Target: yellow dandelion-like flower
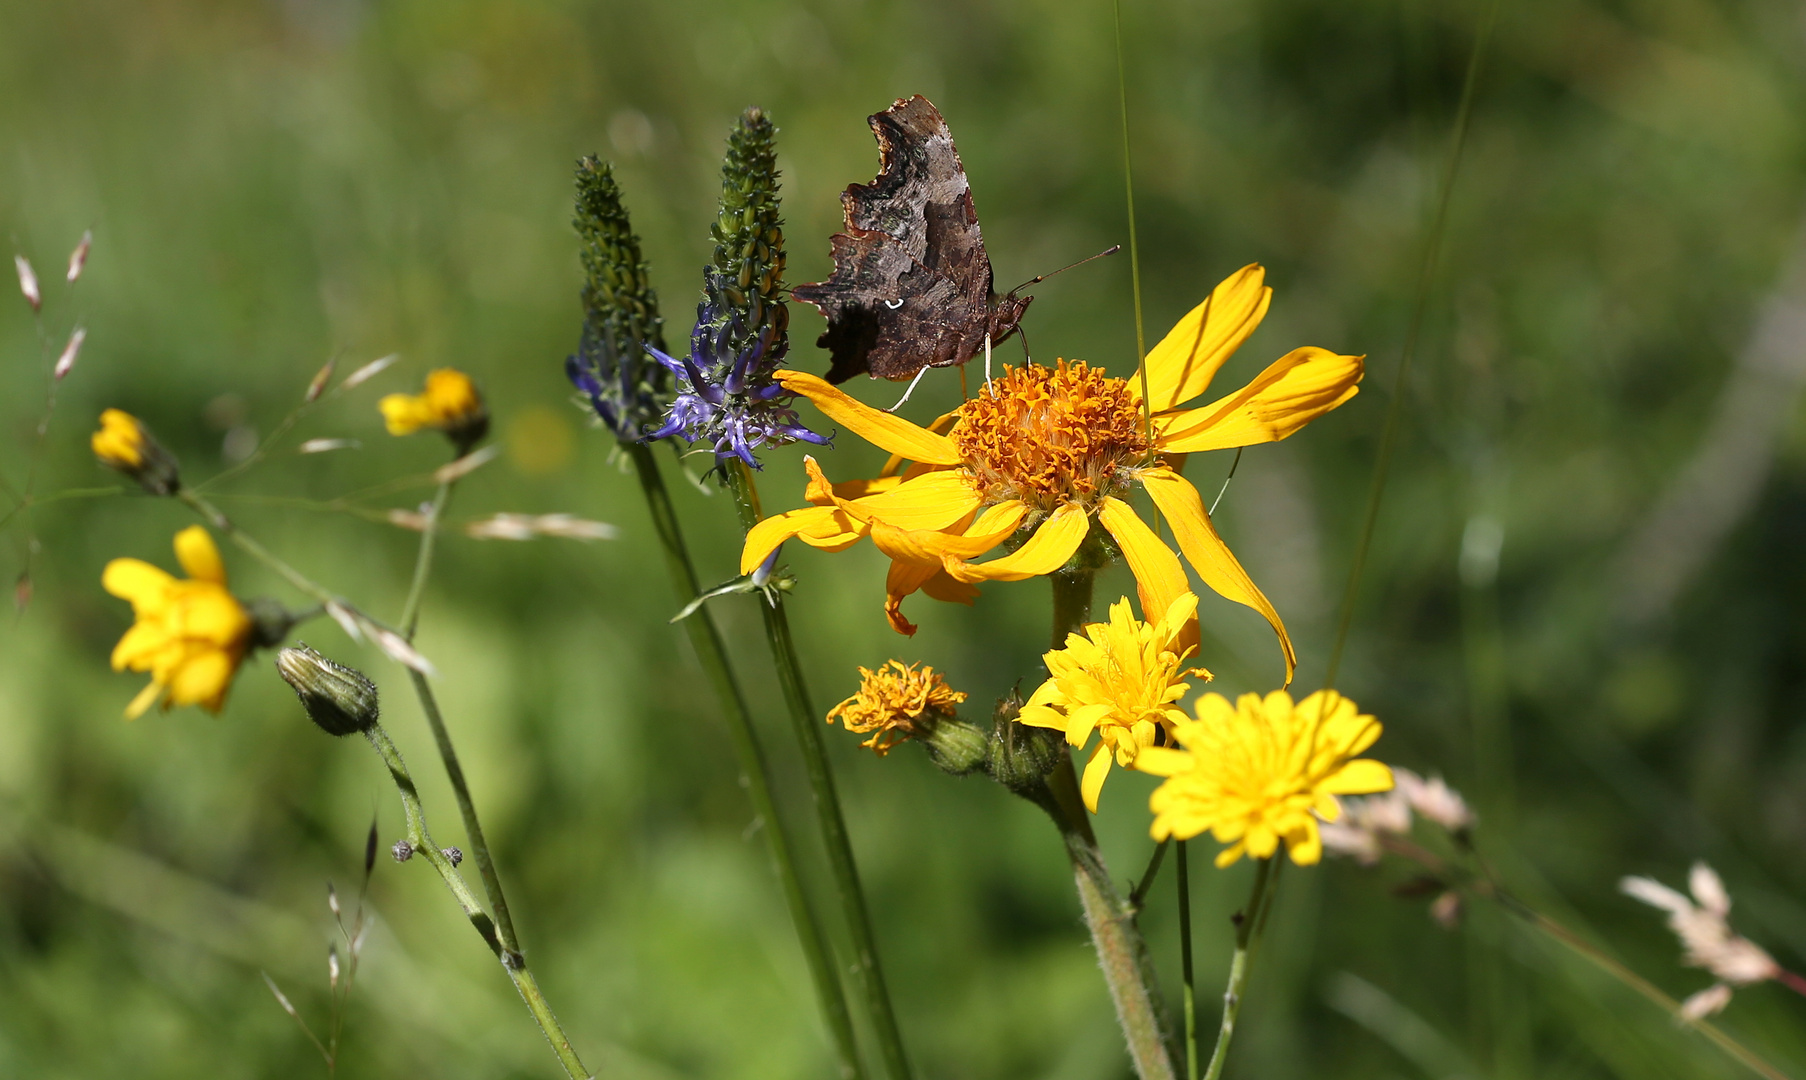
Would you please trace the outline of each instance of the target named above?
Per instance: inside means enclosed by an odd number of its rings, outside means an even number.
[[[99,429],[90,437],[91,449],[101,463],[132,478],[153,494],[168,495],[178,487],[177,461],[151,435],[146,427],[135,416],[116,408],[108,408],[101,413]]]
[[[1168,778],[1149,799],[1155,818],[1151,831],[1154,839],[1189,839],[1207,831],[1228,847],[1215,860],[1219,867],[1230,865],[1246,853],[1256,858],[1273,857],[1282,839],[1296,865],[1315,865],[1323,853],[1318,821],[1334,821],[1340,814],[1335,795],[1376,793],[1393,787],[1392,771],[1378,760],[1355,758],[1379,737],[1382,726],[1370,715],[1360,715],[1353,701],[1333,691],[1317,691],[1296,704],[1285,691],[1265,695],[1243,694],[1233,705],[1220,694],[1207,694],[1197,703],[1197,720],[1176,724],[1172,732],[1183,749],[1147,747],[1136,756],[1137,769]]]
[[[379,407],[390,435],[402,436],[428,429],[445,431],[463,450],[481,439],[488,427],[488,417],[483,401],[472,380],[460,370],[446,368],[433,371],[426,378],[424,392],[418,395],[390,394],[380,400]]]
[[[1135,618],[1127,597],[1111,606],[1109,622],[1086,625],[1083,634],[1069,633],[1065,647],[1044,654],[1051,677],[1033,692],[1018,716],[1018,722],[1063,731],[1071,747],[1084,747],[1094,730],[1100,737],[1084,770],[1081,789],[1087,808],[1096,813],[1099,794],[1112,765],[1133,766],[1141,749],[1154,745],[1156,733],[1189,719],[1175,703],[1191,688],[1186,676],[1212,677],[1205,669],[1181,667],[1194,648],[1182,641],[1196,611],[1197,597],[1189,592],[1176,597],[1158,622],[1150,624]]]
[[[952,689],[943,677],[928,666],[907,665],[894,658],[875,671],[859,667],[862,683],[858,692],[833,708],[826,718],[830,724],[837,720],[850,732],[873,735],[862,744],[883,757],[897,743],[923,733],[935,720],[953,716],[956,706],[967,700],[967,694]]]
[[[102,586],[115,596],[131,601],[136,621],[114,648],[110,662],[115,670],[149,671],[153,679],[126,709],[126,719],[135,719],[160,699],[163,707],[196,704],[216,713],[221,709],[238,667],[250,647],[253,634],[253,618],[227,588],[227,577],[217,548],[204,528],[190,525],[175,536],[176,557],[190,577],[184,581],[151,564],[132,558],[113,559],[103,571]]]
[[[1053,573],[1073,557],[1095,521],[1112,535],[1136,578],[1143,612],[1164,612],[1189,585],[1178,557],[1133,510],[1128,499],[1136,487],[1146,490],[1172,529],[1180,551],[1212,591],[1260,611],[1279,637],[1288,682],[1295,665],[1295,652],[1280,617],[1219,536],[1198,492],[1174,467],[1184,454],[1278,441],[1354,396],[1363,372],[1362,358],[1309,347],[1292,350],[1239,390],[1199,408],[1182,407],[1205,392],[1217,371],[1259,324],[1271,300],[1262,268],[1250,265],[1225,280],[1146,355],[1147,420],[1140,377],[1114,378],[1081,362],[1008,368],[978,396],[927,428],[867,406],[811,374],[777,371],[784,388],[808,398],[831,419],[894,456],[879,478],[832,484],[809,459],[808,507],[773,516],[747,533],[741,572],[750,572],[792,537],[823,550],[844,550],[867,536],[891,559],[885,613],[898,633],[915,633],[899,606],[917,590],[943,601],[971,603],[983,580],[1017,580]],[[1025,529],[1028,537],[1002,558],[972,562]]]

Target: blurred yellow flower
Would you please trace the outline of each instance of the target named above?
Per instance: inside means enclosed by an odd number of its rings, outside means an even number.
[[[132,478],[153,494],[168,495],[177,488],[177,465],[174,458],[154,438],[137,418],[120,409],[108,408],[101,413],[99,429],[91,436],[91,449],[101,463]]]
[[[1262,268],[1253,264],[1230,276],[1177,324],[1145,358],[1149,419],[1143,415],[1142,377],[1114,378],[1081,362],[1008,368],[979,395],[927,429],[865,405],[811,374],[777,371],[785,389],[807,397],[832,419],[895,456],[878,479],[831,484],[811,460],[805,498],[813,505],[768,518],[749,532],[742,555],[742,573],[750,572],[791,537],[825,550],[841,550],[868,536],[891,561],[885,611],[894,630],[911,635],[916,629],[899,611],[902,600],[920,589],[939,600],[971,603],[982,580],[1019,580],[1056,572],[1074,556],[1095,521],[1111,534],[1137,580],[1143,612],[1163,612],[1190,587],[1178,558],[1126,501],[1136,487],[1146,490],[1173,531],[1179,549],[1213,591],[1261,612],[1279,637],[1288,683],[1297,661],[1280,617],[1219,536],[1196,488],[1179,473],[1176,460],[1189,453],[1247,446],[1282,439],[1355,395],[1363,372],[1362,358],[1309,347],[1292,350],[1239,390],[1199,408],[1182,407],[1205,392],[1217,371],[1259,324],[1271,300]],[[1019,547],[999,559],[971,563],[1021,531],[1031,530]]]
[[[1183,749],[1147,747],[1136,756],[1137,769],[1168,778],[1151,796],[1150,807],[1156,816],[1151,830],[1154,839],[1191,839],[1207,830],[1228,847],[1215,860],[1221,868],[1247,854],[1257,858],[1272,857],[1283,839],[1295,864],[1312,865],[1321,859],[1322,845],[1318,823],[1339,817],[1336,795],[1377,793],[1393,787],[1392,771],[1378,760],[1354,758],[1378,739],[1382,726],[1370,715],[1358,715],[1354,702],[1334,691],[1317,691],[1296,704],[1284,690],[1265,695],[1243,694],[1233,705],[1220,694],[1206,694],[1197,704],[1197,720],[1176,724],[1172,732]]]
[[[102,582],[107,591],[132,603],[136,622],[114,647],[111,660],[114,670],[150,671],[153,681],[131,701],[124,715],[134,720],[160,699],[162,706],[197,704],[217,714],[222,706],[236,671],[251,643],[253,624],[250,615],[228,589],[225,571],[217,548],[205,528],[190,525],[175,536],[176,557],[190,578],[181,581],[156,566],[131,558],[114,559],[104,568]]]
[[[108,408],[100,416],[100,428],[91,437],[91,448],[103,464],[116,469],[129,472],[142,466],[144,460],[145,432],[139,421],[130,414],[115,408]]]
[[[838,719],[846,730],[859,734],[872,733],[872,737],[861,744],[883,757],[898,743],[923,732],[924,726],[954,714],[955,707],[967,699],[967,694],[952,689],[943,677],[928,666],[907,665],[893,658],[876,671],[860,667],[862,684],[858,692],[833,708],[826,717],[830,724]]]
[[[418,395],[390,394],[380,400],[379,407],[390,434],[398,436],[409,435],[424,429],[445,431],[463,450],[478,441],[487,430],[488,418],[482,399],[470,377],[455,369],[446,368],[433,371],[427,376],[423,393]]]
[[[1210,679],[1208,670],[1180,667],[1194,648],[1181,640],[1196,611],[1197,596],[1187,591],[1174,599],[1158,623],[1148,624],[1134,617],[1127,597],[1111,606],[1109,622],[1086,625],[1084,634],[1070,633],[1064,648],[1044,654],[1050,678],[1034,691],[1017,716],[1021,723],[1063,731],[1071,747],[1083,747],[1095,729],[1100,738],[1083,772],[1081,788],[1087,808],[1096,813],[1099,794],[1113,762],[1133,767],[1141,750],[1154,744],[1156,731],[1189,719],[1174,703],[1189,690],[1188,674]]]

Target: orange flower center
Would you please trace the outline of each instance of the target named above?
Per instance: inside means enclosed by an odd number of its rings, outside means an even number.
[[[1008,368],[987,390],[961,407],[958,422],[950,433],[987,504],[1016,498],[1041,511],[1051,511],[1067,501],[1087,506],[1120,485],[1119,471],[1143,460],[1149,449],[1142,414],[1126,380],[1110,377],[1080,361],[1060,360],[1055,368],[1034,364]]]

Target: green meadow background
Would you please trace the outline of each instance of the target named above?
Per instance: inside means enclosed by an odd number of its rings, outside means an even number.
[[[226,468],[286,416],[321,363],[401,354],[396,368],[316,413],[219,501],[287,560],[389,619],[400,611],[416,535],[305,505],[431,471],[444,442],[384,435],[374,401],[447,364],[472,372],[488,395],[502,456],[459,489],[452,516],[564,511],[618,525],[616,541],[445,542],[421,631],[533,965],[587,1063],[605,1078],[825,1077],[831,1069],[806,974],[712,700],[686,647],[637,486],[573,403],[561,367],[580,329],[570,167],[590,151],[615,161],[676,343],[685,339],[707,254],[723,137],[739,109],[759,103],[778,121],[792,282],[824,277],[840,189],[877,169],[865,116],[918,91],[939,104],[957,137],[1002,286],[1127,240],[1111,10],[1106,2],[268,0],[0,1],[0,231],[44,276],[50,353],[76,321],[89,337],[34,460],[44,389],[39,330],[10,288],[0,300],[0,476],[42,494],[110,484],[85,445],[100,409],[118,405],[147,420],[197,482]],[[1338,686],[1385,722],[1382,758],[1447,777],[1478,804],[1483,848],[1515,888],[1678,997],[1705,986],[1652,912],[1617,893],[1625,873],[1678,881],[1702,857],[1726,876],[1738,926],[1795,968],[1806,963],[1806,427],[1806,21],[1782,0],[1532,0],[1499,6],[1414,363],[1403,383],[1397,451]],[[192,519],[174,503],[128,496],[46,503],[6,519],[0,575],[30,574],[30,605],[0,615],[0,1076],[318,1077],[325,1067],[258,977],[267,970],[318,1028],[326,1016],[327,881],[354,895],[366,827],[401,836],[399,806],[372,753],[312,728],[264,656],[247,663],[220,718],[191,709],[120,721],[141,680],[107,668],[130,611],[98,587],[104,562],[127,554],[174,567],[169,539]],[[1268,322],[1222,374],[1228,388],[1300,343],[1368,355],[1364,392],[1290,441],[1246,453],[1217,518],[1296,635],[1302,691],[1322,682],[1414,305],[1461,81],[1487,0],[1124,0],[1122,15],[1149,342],[1227,273],[1258,260],[1276,291]],[[1742,1077],[1740,1068],[1638,996],[1482,905],[1451,932],[1434,923],[1404,870],[1335,862],[1287,876],[1229,1068],[1234,1077]],[[942,776],[914,746],[879,761],[838,730],[827,733],[911,1055],[922,1078],[1124,1078],[1129,1071],[1054,830],[997,786]],[[553,1077],[557,1066],[496,966],[425,866],[380,859],[367,901],[374,927],[346,1020],[343,1077]],[[883,561],[868,544],[839,555],[792,550],[794,623],[823,710],[886,657],[930,662],[973,696],[974,712],[1036,673],[1050,606],[1044,582],[991,585],[972,609],[909,600],[921,634],[903,640],[881,618]],[[1127,257],[1045,282],[1026,323],[1037,358],[1082,357],[1127,376],[1136,353]],[[297,636],[376,677],[442,843],[461,842],[454,806],[401,670],[322,619]],[[760,710],[788,809],[806,824],[801,778],[751,599],[714,602]],[[1229,693],[1277,686],[1279,654],[1258,616],[1210,596],[1204,661]],[[1193,858],[1204,1029],[1212,1031],[1247,865],[1220,872]],[[1793,1075],[1806,1074],[1806,1001],[1764,985],[1738,992],[1723,1025]],[[739,537],[731,507],[671,473],[705,582],[729,578]],[[1097,823],[1119,878],[1145,863],[1149,778],[1116,774]],[[1169,867],[1143,920],[1176,1000],[1176,924]],[[768,509],[801,504],[800,453],[771,453],[761,480]],[[848,435],[821,458],[833,477],[869,475],[883,455]],[[794,307],[792,362],[823,371],[814,310]],[[236,591],[302,599],[228,547]],[[959,399],[952,374],[932,376],[905,411],[926,420]],[[59,271],[86,228],[93,260],[72,297]],[[380,513],[427,497],[419,483],[354,501]],[[358,438],[361,450],[298,457],[309,437]],[[1230,462],[1212,454],[1187,466],[1212,491]],[[1100,582],[1100,605],[1130,589],[1120,567]],[[888,406],[897,387],[860,383],[855,392]]]

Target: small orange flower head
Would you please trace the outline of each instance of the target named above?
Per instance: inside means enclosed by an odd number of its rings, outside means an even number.
[[[894,658],[875,671],[861,667],[862,685],[857,693],[833,708],[826,719],[831,723],[838,719],[848,731],[873,736],[862,744],[883,757],[896,743],[925,734],[939,720],[953,717],[956,707],[967,699],[967,694],[952,689],[944,678],[927,665],[907,665]]]
[[[482,397],[469,377],[457,369],[445,368],[433,371],[427,376],[423,393],[418,395],[390,394],[380,400],[379,407],[390,435],[403,436],[427,429],[438,430],[447,434],[462,453],[466,452],[487,434],[489,419]]]

